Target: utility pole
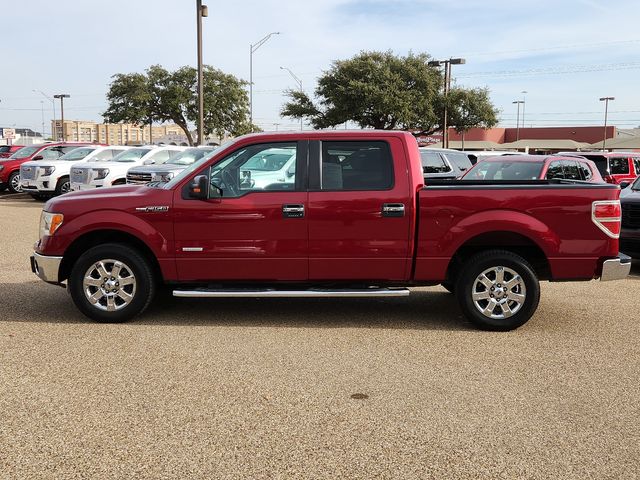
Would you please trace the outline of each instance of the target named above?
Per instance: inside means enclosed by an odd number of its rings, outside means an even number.
[[[60,99],[61,111],[61,122],[62,138],[62,142],[65,142],[64,127],[64,98],[70,98],[70,94],[57,94],[53,96],[56,99]]]
[[[55,128],[56,122],[56,120],[55,99],[46,94],[40,90],[36,89],[31,89],[35,93],[40,93],[41,95],[52,103],[53,117],[53,123],[54,127],[52,127],[51,137],[52,137],[55,142],[57,139],[57,128]],[[54,133],[54,129],[56,130]]]
[[[198,96],[198,114],[197,137],[196,145],[202,144],[204,136],[203,133],[203,115],[204,108],[203,91],[203,71],[202,48],[202,18],[208,16],[208,9],[206,5],[202,5],[202,0],[196,0],[197,18],[197,62],[198,78],[197,82]]]
[[[603,151],[606,151],[607,126],[608,105],[609,101],[611,101],[615,100],[615,97],[603,97],[598,100],[606,102],[605,103],[605,110],[604,123],[603,144],[603,148],[602,146]]]

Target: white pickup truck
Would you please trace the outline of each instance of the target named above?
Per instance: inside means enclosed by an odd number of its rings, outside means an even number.
[[[85,146],[76,148],[56,159],[33,161],[27,162],[21,165],[21,188],[35,198],[41,198],[63,194],[70,191],[70,175],[71,167],[80,162],[98,162],[111,160],[115,156],[130,148],[126,146],[96,146]]]
[[[75,191],[114,186],[126,183],[127,170],[132,167],[141,165],[162,164],[182,151],[185,147],[173,146],[155,146],[152,145],[132,148],[116,156],[111,160],[102,162],[74,164],[71,169],[71,190]]]

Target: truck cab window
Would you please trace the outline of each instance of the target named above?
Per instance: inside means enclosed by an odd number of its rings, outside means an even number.
[[[297,144],[293,142],[255,145],[249,146],[233,153],[213,166],[211,173],[211,183],[223,191],[223,197],[238,197],[250,192],[265,191],[294,191],[296,179],[296,154]]]
[[[615,157],[609,159],[610,174],[614,175],[617,174],[629,174],[629,163],[627,157]]]
[[[322,142],[321,159],[321,190],[387,190],[392,188],[394,183],[393,161],[388,143],[379,141],[360,141],[356,142],[342,141]]]

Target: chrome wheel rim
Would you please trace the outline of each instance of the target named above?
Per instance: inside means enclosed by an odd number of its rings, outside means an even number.
[[[121,261],[112,259],[105,259],[96,262],[87,269],[83,279],[83,290],[86,297],[90,304],[101,311],[119,311],[126,307],[133,301],[136,291],[136,279],[132,270],[128,265]]]
[[[22,190],[21,186],[20,185],[20,176],[18,175],[14,175],[11,180],[11,186],[13,190],[17,192],[21,192]]]
[[[472,296],[474,304],[478,311],[485,317],[499,320],[508,318],[512,316],[522,309],[526,299],[526,289],[524,281],[520,275],[514,270],[510,268],[502,266],[495,266],[484,271],[475,279],[472,289]]]

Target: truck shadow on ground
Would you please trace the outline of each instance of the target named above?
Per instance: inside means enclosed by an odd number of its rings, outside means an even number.
[[[462,315],[454,296],[439,288],[414,291],[410,296],[401,298],[333,299],[191,299],[171,297],[171,290],[162,289],[156,299],[143,315],[133,320],[134,324],[184,326],[233,326],[309,328],[378,328],[401,329],[469,330],[473,328]],[[0,283],[0,306],[3,321],[42,323],[92,323],[75,308],[66,291],[62,288],[35,281],[22,283]]]

